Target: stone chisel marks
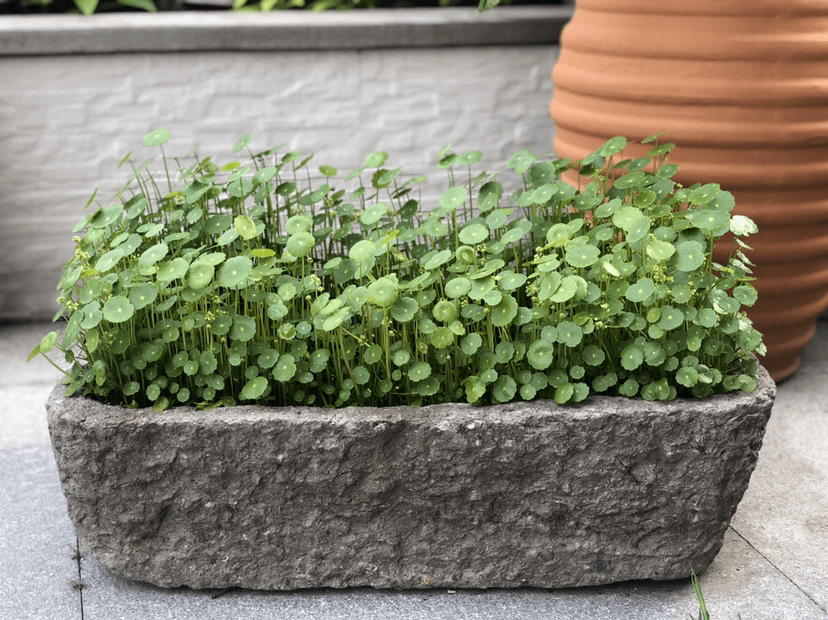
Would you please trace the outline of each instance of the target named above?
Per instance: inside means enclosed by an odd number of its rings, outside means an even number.
[[[480,408],[464,405],[326,410],[248,406],[205,412],[184,408],[158,413],[148,410],[123,410],[80,398],[63,399],[59,387],[49,399],[49,426],[69,511],[84,550],[121,576],[166,587],[284,589],[331,587],[425,588],[568,587],[637,579],[675,579],[702,572],[715,556],[754,468],[776,388],[764,370],[755,393],[659,403],[596,396],[576,406],[561,407],[544,400]]]

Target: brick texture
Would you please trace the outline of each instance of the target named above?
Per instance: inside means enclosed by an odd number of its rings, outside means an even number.
[[[411,173],[432,173],[432,182],[445,180],[431,165],[437,152],[450,141],[457,152],[479,148],[486,155],[481,167],[498,170],[512,153],[524,147],[543,154],[552,150],[553,130],[547,107],[552,96],[551,71],[557,57],[557,45],[332,51],[129,54],[1,57],[0,69],[0,171],[0,321],[50,319],[57,309],[55,288],[63,265],[72,255],[72,228],[83,216],[83,208],[95,188],[101,201],[108,201],[128,175],[116,165],[127,152],[135,149],[137,160],[158,155],[142,146],[142,135],[162,126],[174,134],[166,148],[167,155],[184,155],[195,145],[219,162],[233,161],[232,144],[248,131],[254,134],[252,149],[282,145],[316,155],[314,162],[348,171],[360,165],[365,155],[379,149],[389,152],[391,162]]]

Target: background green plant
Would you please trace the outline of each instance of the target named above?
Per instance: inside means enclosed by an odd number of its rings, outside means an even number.
[[[186,3],[182,0],[0,0],[0,14],[63,13],[81,13],[87,15],[104,12],[139,11],[207,10],[260,11],[303,9],[314,11],[377,8],[434,7],[457,6],[477,6],[476,0],[257,0],[229,0],[223,5],[212,3],[199,4],[198,0]],[[561,4],[560,0],[503,0],[502,4]]]
[[[663,400],[755,388],[757,364],[752,352],[763,352],[761,337],[741,310],[756,300],[742,238],[757,229],[747,217],[731,215],[733,196],[713,184],[682,187],[671,180],[679,168],[666,160],[673,145],[655,145],[644,158],[614,162],[628,141],[617,136],[580,162],[542,161],[525,149],[508,159],[521,187],[507,201],[496,174],[472,172],[482,153],[439,153],[437,167],[447,175],[449,187],[429,210],[415,196],[423,177],[403,178],[401,168],[388,168],[386,153],[374,152],[342,181],[351,187],[336,189],[337,170],[323,164],[313,180],[308,157],[274,148],[219,167],[208,158],[162,159],[162,173],[149,174],[150,161],[133,167],[133,172],[115,204],[97,206],[75,227],[77,246],[59,284],[66,332],[48,334],[31,355],[59,346],[71,364],[67,394],[81,392],[110,403],[163,409],[177,404],[209,407],[253,401],[275,405],[410,405],[462,401],[481,404],[548,398],[561,403],[583,401],[591,392]],[[727,264],[713,261],[713,244],[728,232],[735,238]],[[559,178],[561,173],[577,165],[585,185],[577,190]],[[162,129],[145,136],[144,144],[162,149],[170,133]],[[236,144],[236,152],[248,148],[249,135]]]

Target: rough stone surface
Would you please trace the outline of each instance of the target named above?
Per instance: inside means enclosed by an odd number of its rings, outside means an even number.
[[[714,558],[754,468],[775,394],[775,385],[765,373],[755,393],[658,404],[620,398],[593,397],[576,406],[559,407],[545,400],[484,408],[456,405],[411,408],[322,410],[309,408],[270,409],[251,406],[205,412],[181,408],[158,414],[149,410],[125,410],[78,398],[65,399],[59,386],[47,404],[51,436],[70,515],[84,550],[120,575],[166,587],[284,589],[364,586],[404,588],[446,587],[587,586],[634,579],[675,579],[702,572]]]

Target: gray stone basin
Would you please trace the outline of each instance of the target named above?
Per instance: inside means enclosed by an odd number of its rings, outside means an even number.
[[[754,469],[777,389],[763,368],[753,394],[736,393],[707,399],[652,403],[637,399],[592,397],[577,405],[561,407],[550,401],[519,402],[496,406],[445,405],[422,407],[320,409],[246,406],[208,411],[180,407],[162,413],[104,405],[85,398],[65,398],[59,385],[47,403],[49,429],[63,489],[82,548],[118,575],[164,587],[286,589],[326,587],[427,588],[573,587],[637,579],[673,580],[704,571],[720,549],[727,528]]]

